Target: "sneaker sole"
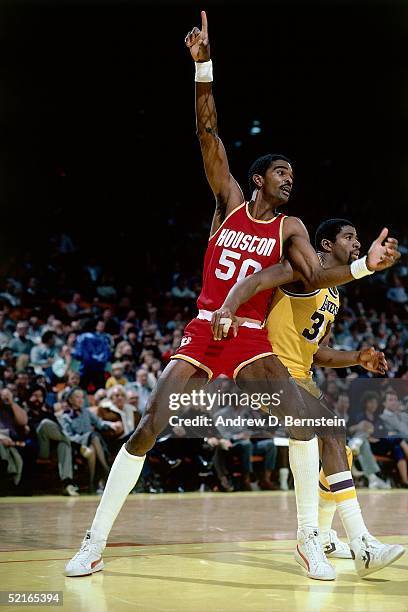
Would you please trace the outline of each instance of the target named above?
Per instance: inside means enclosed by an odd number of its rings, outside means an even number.
[[[307,573],[307,577],[308,577],[315,580],[327,581],[331,581],[335,580],[336,576],[330,577],[326,577],[313,575],[311,574],[309,569],[305,560],[302,556],[298,551],[299,550],[295,549],[294,557],[295,561],[305,569]]]
[[[79,577],[88,576],[93,574],[104,569],[104,563],[102,559],[95,567],[90,570],[91,571],[85,569],[81,571],[77,571],[73,570],[69,571],[65,570],[65,576],[70,577]]]
[[[381,570],[390,565],[399,559],[406,551],[404,548],[403,549],[399,551],[390,559],[380,567],[375,568],[371,569],[371,568],[361,570],[357,572],[359,576],[363,578],[369,575]]]

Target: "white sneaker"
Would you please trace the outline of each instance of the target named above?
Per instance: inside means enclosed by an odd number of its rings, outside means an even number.
[[[334,568],[327,560],[319,537],[319,533],[318,529],[309,527],[303,527],[297,531],[297,545],[294,556],[296,561],[307,570],[307,577],[318,580],[333,580],[337,577]]]
[[[75,497],[75,496],[79,496],[79,493],[75,486],[72,484],[68,484],[64,489],[64,495]]]
[[[340,558],[345,559],[352,559],[350,547],[339,539],[335,530],[331,529],[326,532],[320,532],[320,537],[326,557]]]
[[[371,474],[368,479],[369,481],[368,488],[371,489],[390,489],[391,485],[389,481],[385,481],[380,478],[375,474]]]
[[[70,577],[90,575],[103,569],[104,565],[102,558],[102,554],[106,544],[106,542],[101,540],[97,541],[93,540],[91,531],[87,531],[82,543],[79,551],[67,564],[65,568],[65,575]]]
[[[391,564],[402,556],[406,549],[400,545],[390,545],[381,543],[370,534],[366,533],[354,539],[350,544],[357,573],[360,577],[364,577],[381,569]]]

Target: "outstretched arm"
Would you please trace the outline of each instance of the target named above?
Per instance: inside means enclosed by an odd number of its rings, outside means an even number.
[[[285,254],[291,264],[294,271],[299,274],[306,291],[335,286],[347,283],[360,277],[355,275],[355,262],[352,266],[348,265],[338,266],[327,269],[322,266],[315,250],[311,244],[308,233],[303,223],[295,217],[290,217],[285,220],[284,228]],[[400,257],[398,250],[398,242],[393,238],[388,238],[388,231],[385,227],[378,237],[372,244],[368,252],[366,260],[367,273],[383,270],[393,265]]]
[[[324,338],[314,357],[313,364],[320,367],[339,368],[343,368],[358,365],[371,372],[376,374],[380,374],[384,375],[388,368],[387,362],[383,353],[374,349],[373,347],[359,351],[337,350],[326,345],[327,337],[326,342]]]
[[[293,270],[289,262],[285,260],[281,263],[271,266],[242,279],[231,288],[221,308],[217,310],[213,313],[211,323],[214,339],[219,340],[227,336],[230,327],[232,324],[234,336],[237,332],[239,322],[235,314],[239,307],[259,292],[292,282],[300,277],[298,274],[294,274]]]
[[[323,268],[315,250],[310,243],[308,233],[302,222],[295,218],[287,218],[284,228],[288,260],[265,269],[241,280],[232,287],[220,309],[213,313],[211,324],[214,338],[218,340],[227,336],[231,324],[236,336],[238,325],[238,321],[235,314],[239,307],[259,292],[300,280],[307,291],[344,284],[356,279],[350,265],[339,266],[328,269]],[[373,271],[385,269],[395,264],[400,257],[397,240],[387,237],[388,231],[385,227],[378,238],[372,243],[366,259],[367,267]]]
[[[199,139],[207,179],[216,199],[216,209],[213,221],[211,233],[215,232],[228,214],[243,202],[244,197],[238,184],[230,173],[228,161],[224,146],[218,134],[217,116],[212,89],[212,76],[201,77],[198,72],[196,77],[195,90],[196,125],[197,135]],[[211,61],[207,19],[205,11],[201,11],[202,24],[201,30],[196,27],[186,35],[185,42],[190,51],[192,57],[196,64],[202,64]],[[207,81],[197,81],[197,79],[204,79]]]

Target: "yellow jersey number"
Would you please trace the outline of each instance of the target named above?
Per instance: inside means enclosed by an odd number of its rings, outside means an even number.
[[[311,329],[304,328],[302,334],[307,340],[311,342],[315,342],[321,331],[323,327],[325,322],[325,318],[323,314],[317,311],[315,311],[311,317],[312,324]]]

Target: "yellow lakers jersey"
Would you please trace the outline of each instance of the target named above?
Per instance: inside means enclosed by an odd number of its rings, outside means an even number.
[[[268,336],[274,352],[288,369],[291,375],[296,378],[311,378],[311,368],[314,356],[318,349],[319,344],[325,335],[329,324],[332,324],[339,309],[339,296],[337,288],[320,289],[306,294],[299,294],[293,293],[283,288],[277,288],[272,302],[271,309],[267,322]]]

